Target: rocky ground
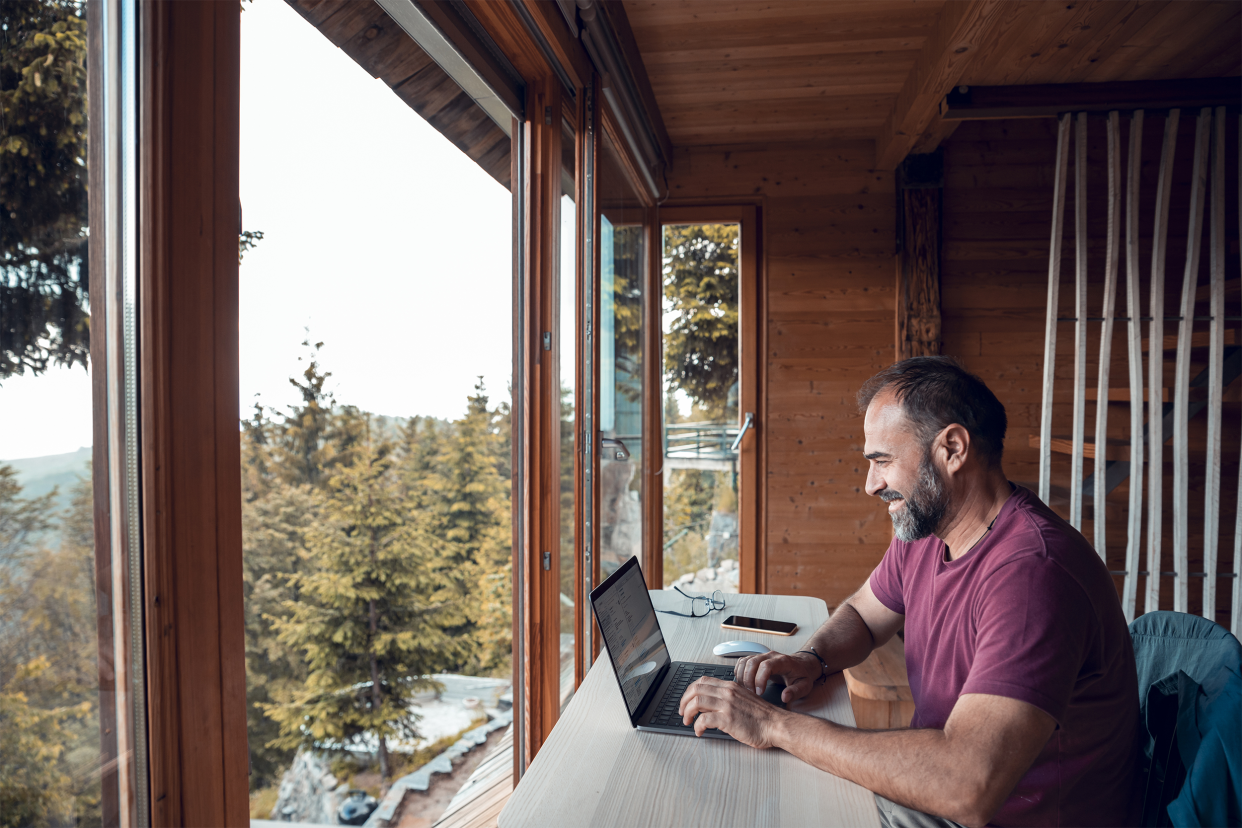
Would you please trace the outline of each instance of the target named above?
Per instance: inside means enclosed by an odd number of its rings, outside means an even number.
[[[717,589],[727,594],[738,592],[739,571],[736,560],[729,559],[721,561],[717,567],[707,567],[696,572],[683,574],[679,579],[665,589],[671,590],[674,586],[691,595],[709,595]]]

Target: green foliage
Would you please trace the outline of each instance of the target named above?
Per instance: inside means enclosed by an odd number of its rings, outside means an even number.
[[[511,670],[511,540],[508,406],[491,407],[481,383],[468,399],[465,417],[453,422],[418,416],[397,425],[335,402],[316,357],[321,344],[308,343],[307,367],[293,383],[303,399],[281,414],[257,405],[241,426],[248,716],[252,791],[275,785],[299,745],[326,746],[412,737],[418,726],[410,696],[426,677],[444,669],[480,674],[503,674]]]
[[[618,369],[629,377],[630,381],[619,385],[618,390],[634,402],[641,398],[641,384],[639,380],[642,356],[643,275],[644,228],[640,225],[623,225],[612,228],[612,282],[603,288],[610,293],[605,307],[610,308],[613,318],[614,353]]]
[[[18,671],[0,691],[0,826],[43,826],[73,813],[72,779],[65,761],[66,747],[76,740],[71,724],[74,719],[85,719],[90,713],[91,703],[83,702],[71,707],[44,709],[32,705],[22,685],[37,684],[49,667],[47,659],[41,657],[19,667]]]
[[[40,498],[24,499],[11,466],[0,466],[0,765],[0,826],[57,824],[96,825],[100,822],[98,765],[100,757],[96,615],[93,564],[92,490],[86,479],[75,485],[70,507],[62,514],[55,514],[56,490]]]
[[[693,402],[704,408],[710,419],[722,420],[731,412],[736,417],[736,388],[739,366],[738,227],[734,225],[670,225],[664,228],[664,261],[663,268],[665,312],[674,314],[664,340],[664,374],[670,386],[684,391]]]
[[[266,710],[280,725],[279,746],[345,744],[358,741],[364,734],[379,739],[382,775],[387,776],[386,740],[394,738],[414,739],[418,733],[411,705],[414,693],[430,684],[422,677],[448,666],[459,646],[444,630],[459,621],[460,605],[439,563],[449,556],[445,543],[421,526],[417,514],[403,510],[392,468],[391,445],[370,435],[369,431],[353,462],[334,473],[319,503],[319,518],[304,534],[310,567],[288,580],[301,594],[285,604],[286,615],[274,623],[279,643],[304,653],[308,669],[306,684]]]
[[[0,319],[0,379],[29,370],[40,374],[50,363],[85,366],[89,350],[88,281],[86,269],[87,180],[86,27],[83,4],[70,0],[6,0],[0,4]]]

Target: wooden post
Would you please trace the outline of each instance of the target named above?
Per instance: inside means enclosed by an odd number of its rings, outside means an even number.
[[[1106,446],[1111,352],[1115,313],[1120,241],[1120,205],[1121,197],[1119,127],[1119,112],[1109,112],[1107,124],[1108,208],[1105,276],[1096,404],[1095,439],[1097,448],[1094,461],[1093,523],[1096,550],[1102,560],[1107,560],[1105,533],[1105,501],[1107,494],[1105,474],[1107,460],[1102,446]]]
[[[1148,366],[1149,370],[1149,416],[1150,466],[1148,508],[1147,583],[1145,612],[1158,611],[1161,564],[1163,483],[1163,402],[1159,390],[1163,385],[1163,357],[1165,270],[1165,254],[1172,169],[1180,111],[1172,108],[1167,115],[1158,177],[1151,265],[1151,289]]]
[[[1219,540],[1221,457],[1221,430],[1223,390],[1224,304],[1224,181],[1225,107],[1218,107],[1212,125],[1210,227],[1210,285],[1209,390],[1207,435],[1204,528],[1204,582],[1202,600],[1202,615],[1214,622],[1216,611],[1217,564]]]
[[[1084,452],[1085,444],[1085,399],[1087,332],[1087,220],[1086,187],[1087,152],[1087,112],[1078,113],[1075,140],[1075,246],[1076,250],[1075,287],[1074,370],[1070,496],[1070,524],[1081,531],[1082,515]],[[1097,435],[1097,456],[1104,453],[1103,435]],[[1097,401],[1097,407],[1107,407],[1107,395]]]
[[[1175,365],[1173,461],[1174,570],[1175,574],[1174,611],[1188,612],[1188,529],[1189,451],[1188,447],[1190,358],[1194,323],[1194,302],[1198,279],[1203,223],[1203,212],[1207,170],[1207,153],[1211,119],[1211,108],[1202,108],[1197,119],[1192,172],[1187,254],[1185,262]],[[1151,346],[1154,353],[1159,340],[1153,340]],[[1157,428],[1153,419],[1151,429]]]
[[[1141,343],[1141,299],[1139,295],[1140,271],[1139,196],[1143,119],[1143,110],[1134,111],[1131,121],[1126,198],[1126,235],[1127,337],[1130,393],[1130,460],[1131,464],[1127,522],[1127,542],[1122,604],[1128,624],[1136,614],[1136,596],[1141,541],[1143,462],[1144,453],[1143,430],[1143,381]]]
[[[1050,500],[1051,474],[1051,426],[1054,383],[1061,252],[1063,233],[1063,221],[1070,121],[1071,116],[1067,113],[1059,121],[1053,201],[1053,210],[1050,249],[1042,391],[1040,437],[1039,498],[1046,503]]]
[[[896,335],[896,354],[898,360],[916,356],[939,355],[941,351],[940,285],[942,220],[943,154],[938,152],[925,155],[909,156],[902,164],[897,173],[897,190],[899,201],[899,248],[897,274]]]

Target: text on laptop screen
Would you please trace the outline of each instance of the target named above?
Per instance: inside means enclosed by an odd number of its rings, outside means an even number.
[[[630,714],[632,717],[661,668],[671,662],[639,567],[633,566],[608,590],[593,601],[599,623]]]

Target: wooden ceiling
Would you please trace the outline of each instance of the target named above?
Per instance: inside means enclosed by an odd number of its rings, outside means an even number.
[[[755,144],[776,141],[876,138],[878,167],[891,169],[906,153],[934,147],[954,126],[939,122],[938,107],[945,93],[956,85],[1007,85],[1236,76],[1242,73],[1242,2],[1107,0],[763,0],[624,0],[624,6],[670,138],[674,146]]]

